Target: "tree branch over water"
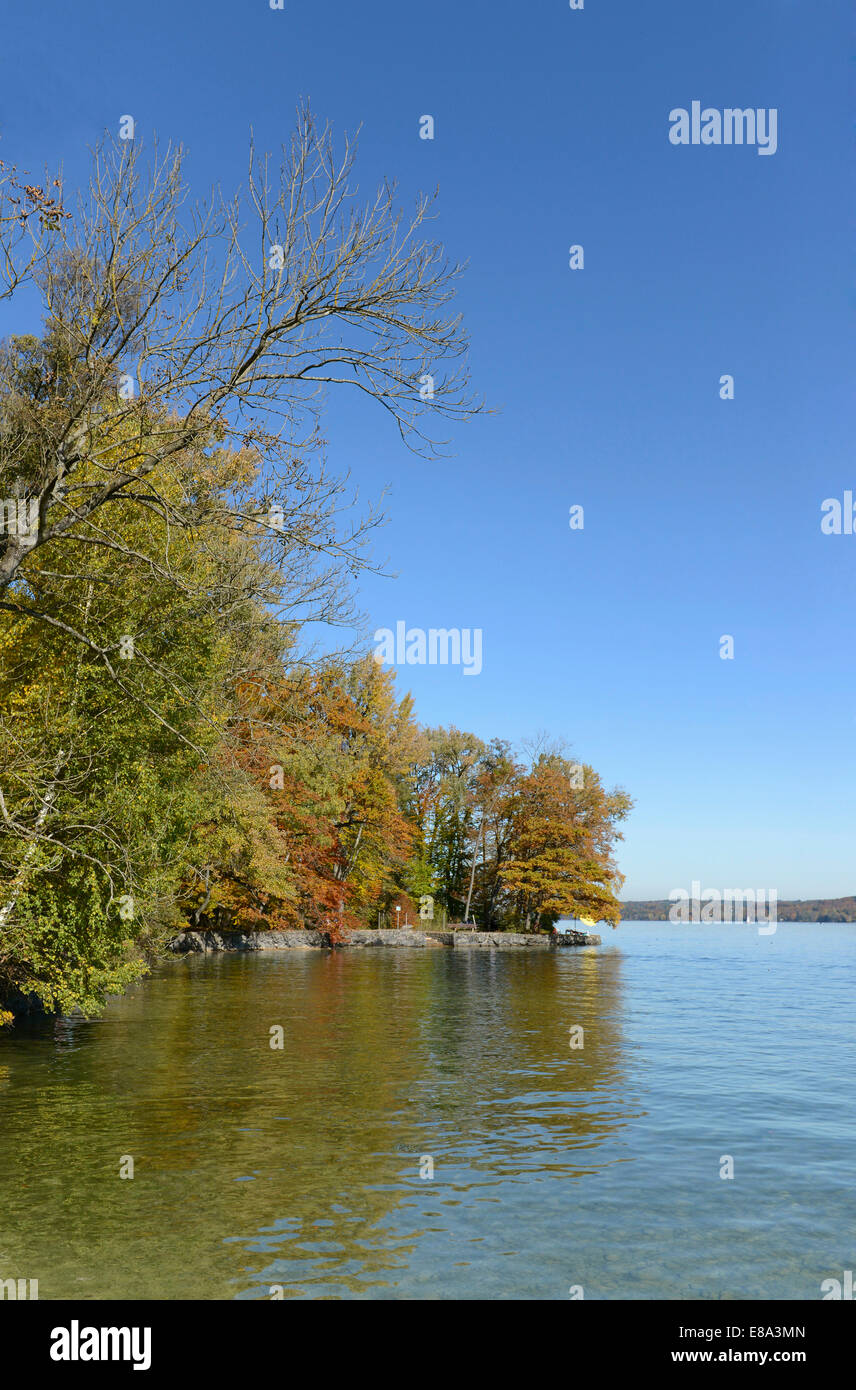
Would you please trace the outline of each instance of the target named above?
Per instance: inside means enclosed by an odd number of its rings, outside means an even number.
[[[339,153],[331,131],[302,106],[278,167],[251,148],[246,191],[228,199],[217,189],[205,203],[190,203],[182,148],[155,149],[150,163],[135,141],[106,140],[94,150],[91,180],[73,217],[44,218],[24,244],[18,222],[0,223],[0,253],[9,265],[8,284],[36,283],[45,307],[46,340],[19,341],[4,353],[0,370],[3,410],[0,426],[0,492],[10,498],[37,498],[37,523],[30,534],[0,540],[0,590],[11,584],[31,551],[84,531],[95,514],[146,487],[157,496],[157,470],[171,459],[192,496],[194,454],[215,428],[224,447],[253,450],[271,496],[285,490],[292,455],[318,449],[322,392],[331,385],[354,388],[385,408],[408,447],[430,455],[442,447],[434,424],[462,420],[482,407],[469,396],[465,333],[450,306],[460,269],[426,233],[435,200],[421,196],[407,217],[397,205],[395,185],[384,183],[373,197],[361,201],[354,179],[356,147],[346,139]],[[170,501],[176,524],[193,524],[192,502]],[[227,520],[240,532],[247,520],[226,506]]]

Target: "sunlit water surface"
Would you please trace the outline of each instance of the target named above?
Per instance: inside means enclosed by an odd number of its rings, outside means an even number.
[[[821,1281],[856,1267],[854,1145],[856,926],[781,925],[772,937],[746,926],[676,926],[645,922],[607,931],[603,947],[541,954],[394,950],[199,957],[169,962],[109,1007],[102,1019],[22,1026],[0,1041],[0,1277],[38,1278],[40,1298],[263,1299],[281,1284],[286,1298],[567,1299],[574,1285],[589,1299],[706,1298],[819,1298]],[[269,1045],[276,1024],[284,1031],[281,1051]],[[583,1049],[568,1046],[576,1027],[583,1028]],[[720,1177],[726,1156],[733,1158],[734,1179]]]

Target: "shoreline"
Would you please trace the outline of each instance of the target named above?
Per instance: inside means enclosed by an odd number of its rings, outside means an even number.
[[[180,932],[169,944],[168,949],[177,954],[225,952],[275,952],[289,950],[367,949],[389,947],[401,949],[508,950],[551,950],[601,945],[601,936],[578,931],[544,934],[439,930],[409,928],[371,929],[351,930],[346,940],[331,945],[327,934],[308,930],[225,932],[212,930]]]

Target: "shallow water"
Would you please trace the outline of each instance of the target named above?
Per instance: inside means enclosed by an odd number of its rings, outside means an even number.
[[[0,1278],[38,1278],[40,1298],[266,1299],[281,1284],[286,1298],[566,1299],[580,1285],[586,1298],[819,1298],[821,1282],[856,1267],[854,1147],[856,926],[781,925],[772,937],[748,927],[624,924],[600,948],[529,954],[388,950],[185,958],[163,965],[95,1020],[24,1026],[0,1041]],[[569,1047],[569,1028],[584,1029],[584,1048]],[[270,1048],[270,1028],[283,1027],[284,1049]],[[134,1179],[118,1176],[124,1155],[134,1158]],[[734,1179],[719,1177],[724,1155],[733,1158]]]

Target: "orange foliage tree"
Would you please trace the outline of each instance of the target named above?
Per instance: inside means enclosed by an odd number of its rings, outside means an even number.
[[[263,677],[245,679],[238,693],[236,715],[218,773],[231,789],[215,816],[199,829],[198,843],[209,848],[207,859],[195,872],[198,883],[192,918],[194,924],[239,927],[314,927],[338,938],[348,928],[369,922],[383,896],[392,891],[412,849],[413,827],[402,808],[418,730],[412,718],[412,700],[396,698],[392,676],[367,657],[352,665],[334,661],[319,671],[286,673],[277,681]]]

